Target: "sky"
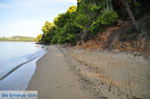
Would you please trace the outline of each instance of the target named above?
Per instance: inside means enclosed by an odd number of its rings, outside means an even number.
[[[77,0],[0,0],[0,37],[17,36],[27,36],[36,37],[37,35],[42,33],[41,29],[45,22],[46,21],[53,22],[53,20],[58,14],[66,12],[66,11],[70,6],[75,5]]]

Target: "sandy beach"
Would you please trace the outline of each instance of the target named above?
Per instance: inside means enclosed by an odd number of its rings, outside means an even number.
[[[38,60],[37,64],[37,68],[35,73],[33,77],[30,82],[28,87],[27,90],[37,90],[39,94],[39,99],[91,99],[87,93],[81,90],[80,84],[78,80],[78,77],[70,71],[67,63],[64,57],[64,56],[60,50],[54,46],[50,46],[48,49],[48,50],[47,54],[42,57],[42,58]]]
[[[48,48],[48,52],[43,57],[38,60],[37,64],[37,68],[34,75],[29,84],[27,90],[38,90],[39,94],[39,99],[150,99],[150,87],[149,85],[150,81],[149,77],[150,73],[150,67],[149,69],[150,60],[146,59],[141,56],[134,56],[134,54],[126,53],[111,52],[105,51],[91,51],[83,49],[75,48],[65,48],[58,46],[52,45]]]

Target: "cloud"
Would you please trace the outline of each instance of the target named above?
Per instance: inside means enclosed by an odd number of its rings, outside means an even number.
[[[76,4],[76,0],[9,0],[9,2],[0,2],[0,11],[2,11],[0,17],[0,36],[5,36],[20,35],[31,36],[35,36],[40,33],[42,33],[41,29],[43,25],[46,20],[52,21],[54,17],[61,13],[65,12],[68,8],[70,6],[74,4]],[[8,8],[8,10],[2,9],[4,8]]]
[[[10,6],[8,4],[0,3],[0,8],[9,8]]]

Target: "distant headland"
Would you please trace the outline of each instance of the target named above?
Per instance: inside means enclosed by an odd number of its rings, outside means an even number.
[[[12,42],[10,41],[15,42],[21,42],[19,41],[24,42],[35,42],[37,40],[33,37],[23,36],[13,36],[9,37],[0,37],[0,41],[8,41]]]

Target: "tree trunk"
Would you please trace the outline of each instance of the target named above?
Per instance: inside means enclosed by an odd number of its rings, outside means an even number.
[[[129,6],[128,2],[124,0],[122,0],[126,8],[129,18],[131,19],[134,24],[137,31],[140,32],[139,26],[138,25],[132,12],[132,11]]]
[[[85,41],[85,40],[87,36],[87,30],[85,29],[84,28],[83,33],[81,36],[81,40],[84,41]]]
[[[107,0],[107,9],[113,9],[112,2],[112,0]]]

